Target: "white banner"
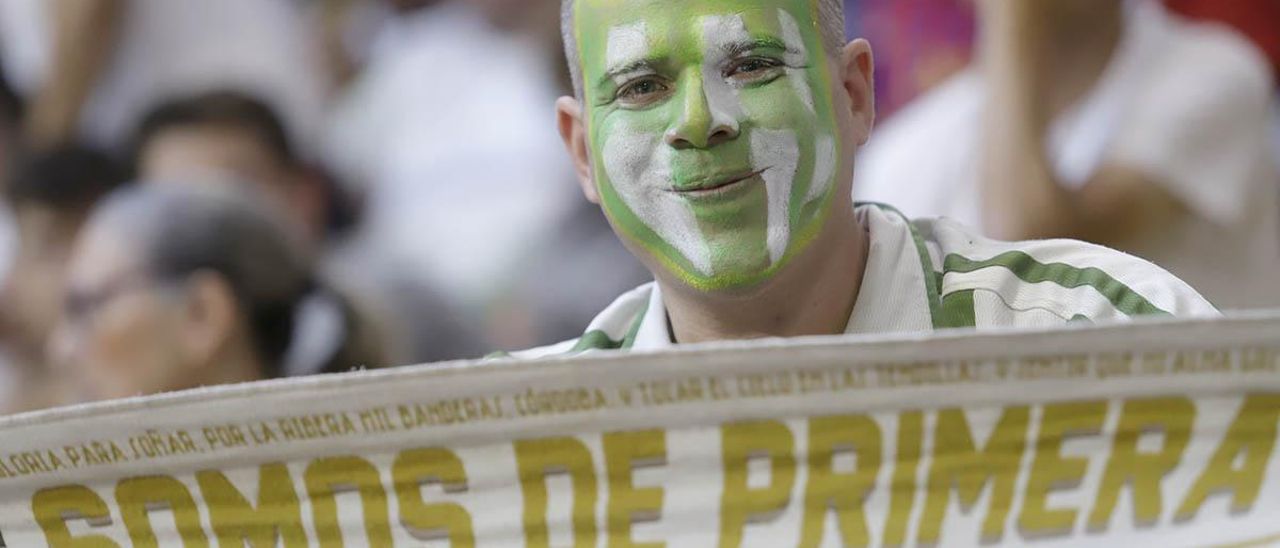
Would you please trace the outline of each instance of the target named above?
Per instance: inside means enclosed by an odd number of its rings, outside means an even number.
[[[612,354],[534,361],[467,362],[260,383],[93,405],[0,419],[0,532],[10,547],[543,546],[735,547],[944,545],[1109,546],[1280,545],[1280,460],[1275,451],[1280,408],[1280,317],[1251,316],[1222,320],[1080,328],[1062,332],[951,334],[886,339],[824,338],[696,346],[669,353]]]

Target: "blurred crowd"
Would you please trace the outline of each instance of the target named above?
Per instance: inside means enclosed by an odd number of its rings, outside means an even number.
[[[465,358],[573,338],[614,296],[650,278],[614,237],[602,212],[581,197],[553,121],[553,99],[572,92],[560,38],[558,0],[0,0],[0,338],[0,413],[248,380]],[[1273,0],[1079,0],[1046,18],[1035,33],[998,32],[997,0],[847,0],[848,35],[869,37],[876,51],[880,128],[859,159],[854,198],[892,203],[911,216],[952,216],[1008,239],[1074,237],[1110,245],[1164,265],[1224,308],[1280,307],[1280,122],[1276,77],[1280,64],[1280,3]]]

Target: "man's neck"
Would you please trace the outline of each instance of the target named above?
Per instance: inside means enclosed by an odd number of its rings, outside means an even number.
[[[854,216],[851,203],[840,203],[832,214],[823,231],[795,260],[763,285],[748,292],[728,295],[699,291],[669,280],[659,279],[674,338],[677,343],[692,343],[724,340],[840,334],[844,332],[858,294],[866,264],[868,244],[867,232]]]

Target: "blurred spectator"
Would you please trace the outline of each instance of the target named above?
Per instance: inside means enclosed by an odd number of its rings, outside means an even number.
[[[560,0],[460,0],[476,11],[489,23],[491,28],[503,34],[511,35],[543,54],[541,61],[561,92],[567,92],[573,88],[563,51],[560,21]]]
[[[372,41],[371,36],[386,16],[386,8],[382,3],[366,0],[322,0],[315,2],[316,10],[315,16],[319,33],[320,57],[334,89],[342,89],[355,77],[363,60],[367,55],[367,44]]]
[[[0,175],[7,174],[9,163],[14,155],[13,149],[18,144],[19,136],[18,129],[21,125],[22,113],[22,102],[10,85],[3,66],[0,64]]]
[[[1277,107],[1273,116],[1273,160],[1280,173],[1280,0],[1166,0],[1167,5],[1174,11],[1195,19],[1220,22],[1230,25],[1246,35],[1261,49],[1265,52],[1271,63],[1273,75],[1276,79]]]
[[[1166,0],[1167,4],[1173,11],[1192,18],[1209,21],[1216,21],[1228,24],[1239,30],[1251,39],[1270,58],[1274,72],[1280,75],[1280,3],[1275,0]]]
[[[415,277],[432,280],[457,304],[470,324],[482,327],[490,323],[493,300],[526,277],[529,257],[546,246],[558,224],[580,199],[553,124],[549,123],[553,101],[563,88],[562,51],[554,38],[559,3],[554,0],[520,0],[500,4],[457,1],[400,13],[380,34],[365,68],[336,109],[328,137],[327,157],[334,160],[345,180],[368,183],[367,236],[369,252],[401,260]],[[526,341],[491,341],[498,346],[522,346]],[[506,10],[518,10],[518,17],[496,17]],[[502,31],[495,24],[529,24]]]
[[[352,82],[370,58],[374,44],[389,24],[393,25],[396,18],[440,3],[447,0],[317,0],[316,11],[322,56],[329,75],[336,88],[341,89]]]
[[[133,138],[132,155],[136,169],[143,179],[159,183],[219,183],[232,179],[253,182],[273,203],[306,233],[309,241],[320,241],[326,236],[331,211],[342,198],[317,174],[306,169],[298,159],[282,121],[267,104],[248,95],[234,91],[218,90],[165,99],[142,117]]]
[[[16,144],[20,114],[19,102],[7,83],[2,64],[0,64],[0,188],[7,187],[11,162],[14,155],[13,149]],[[0,345],[0,415],[17,406],[12,402],[13,396],[22,380],[10,353]],[[12,216],[7,203],[0,203],[0,281],[6,279],[16,240]]]
[[[74,239],[90,210],[99,199],[126,180],[125,171],[104,155],[83,148],[58,148],[32,158],[20,167],[6,190],[6,200],[14,212],[19,240],[13,263],[0,292],[0,344],[9,359],[10,371],[16,375],[16,400],[0,401],[0,412],[42,407],[55,403],[54,387],[43,359],[44,347],[59,313],[66,271]]]
[[[350,216],[350,202],[331,184],[299,161],[277,115],[265,104],[246,95],[229,91],[215,91],[167,100],[144,117],[134,139],[135,162],[142,179],[159,184],[225,184],[242,181],[250,183],[305,234],[307,247],[321,255],[321,272],[353,303],[366,325],[381,333],[387,343],[386,358],[398,364],[477,356],[483,353],[480,345],[464,331],[435,292],[425,282],[408,277],[386,261],[334,240],[343,236],[333,230],[337,218]],[[289,375],[313,372],[289,370]]]
[[[28,134],[36,144],[64,142],[79,136],[100,147],[120,147],[138,116],[159,98],[213,87],[232,86],[251,90],[287,114],[291,131],[298,137],[310,137],[322,109],[323,88],[319,62],[310,44],[301,4],[289,0],[6,0],[0,3],[0,50],[15,85],[30,100]]]
[[[855,196],[900,206],[908,216],[947,216],[983,226],[990,235],[1011,239],[1070,237],[1090,240],[1135,253],[1171,270],[1224,309],[1280,305],[1280,288],[1273,282],[1280,267],[1280,198],[1268,150],[1271,77],[1266,61],[1252,45],[1226,28],[1187,22],[1166,12],[1159,2],[1108,0],[977,1],[982,30],[975,66],[911,105],[878,131],[863,154]]]
[[[324,305],[334,317],[328,332],[314,342],[295,339],[295,322],[319,294],[327,294],[317,281],[311,264],[290,227],[280,221],[250,193],[226,186],[143,186],[114,195],[95,211],[76,246],[71,264],[63,313],[50,348],[55,363],[67,369],[63,377],[75,385],[79,398],[90,400],[115,398],[282,376],[290,361],[318,359],[325,364],[320,370],[335,371],[382,364],[380,341],[362,339],[349,306],[331,294]]]
[[[500,319],[492,329],[501,330],[500,341],[532,341],[536,344],[570,339],[582,334],[582,325],[621,294],[652,279],[652,275],[622,246],[599,207],[585,200],[579,200],[579,205],[558,225],[554,235],[539,248],[531,250],[524,276],[495,306],[495,317]],[[519,345],[506,342],[498,346],[505,350],[518,349]]]
[[[575,195],[566,210],[550,228],[549,236],[524,250],[521,259],[521,276],[512,280],[490,307],[490,329],[496,346],[511,349],[565,340],[580,335],[582,326],[619,294],[651,279],[650,275],[619,242],[599,208]],[[544,61],[553,75],[557,76],[556,85],[560,93],[570,93],[572,87],[563,52],[558,1],[552,0],[465,0],[493,26],[503,32],[514,33],[530,43],[549,52]]]
[[[22,107],[21,102],[8,84],[3,65],[0,65],[0,187],[7,187],[12,166],[18,155],[16,151],[19,141]],[[0,204],[0,281],[4,278],[8,268],[16,241],[11,213],[6,204]]]
[[[975,31],[973,0],[845,0],[847,36],[868,38],[876,48],[877,113],[881,120],[887,119],[906,103],[940,83],[947,77],[964,68],[970,57]],[[1275,0],[1165,0],[1166,5],[1175,12],[1193,19],[1226,23],[1242,32],[1267,54],[1276,74],[1280,74],[1280,3]]]

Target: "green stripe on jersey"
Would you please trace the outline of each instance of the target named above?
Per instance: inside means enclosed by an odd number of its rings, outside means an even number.
[[[930,309],[931,320],[934,328],[938,329],[946,327],[943,321],[941,307],[941,295],[940,290],[942,277],[935,272],[929,252],[924,240],[914,223],[897,209],[891,205],[875,202],[855,202],[855,206],[873,206],[893,214],[904,220],[908,228],[920,259],[926,291],[926,299]]]
[[[932,322],[935,329],[945,327],[942,318],[942,311],[940,310],[941,298],[939,277],[934,276],[935,271],[933,267],[931,257],[923,238],[919,233],[915,225],[908,220],[908,227],[920,258],[926,289],[926,297],[929,304]],[[900,212],[893,210],[901,216]]]
[[[977,261],[955,254],[948,255],[944,260],[944,273],[949,272],[967,273],[990,267],[1004,267],[1024,282],[1031,283],[1051,282],[1069,289],[1085,286],[1091,287],[1107,298],[1116,309],[1130,316],[1145,315],[1171,315],[1155,306],[1140,294],[1100,269],[1094,267],[1080,268],[1063,263],[1044,264],[1024,252],[1010,251],[984,261]]]
[[[622,340],[614,340],[605,332],[601,330],[592,330],[580,337],[569,353],[577,353],[589,350],[607,350],[630,349],[633,345],[648,309],[649,304],[647,300],[644,306],[635,317],[628,332]]]
[[[569,353],[577,353],[589,350],[612,350],[621,348],[623,341],[616,341],[610,338],[604,331],[598,330],[594,330],[586,333],[580,337]]]
[[[974,327],[976,323],[974,300],[974,290],[967,290],[954,292],[947,295],[942,299],[941,312],[941,321],[944,328],[955,328]]]
[[[650,301],[646,300],[643,309],[642,307],[634,320],[632,326],[622,342],[621,348],[625,349],[629,349],[633,347],[638,334],[650,306]]]

